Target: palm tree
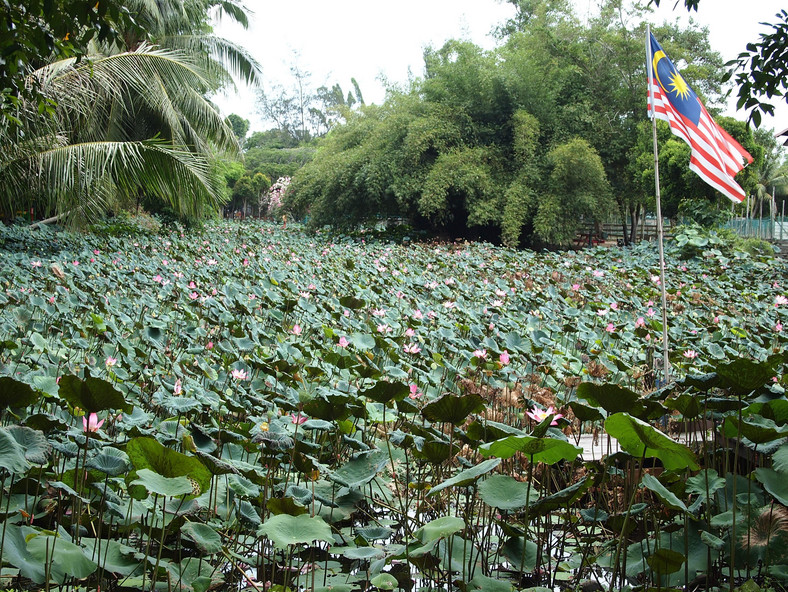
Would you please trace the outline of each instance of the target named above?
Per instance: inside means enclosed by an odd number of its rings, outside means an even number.
[[[21,102],[17,112],[18,125],[0,127],[0,209],[6,218],[17,210],[34,207],[39,215],[54,214],[78,223],[95,219],[110,207],[147,195],[162,199],[183,218],[195,218],[219,205],[222,195],[210,170],[210,159],[216,154],[235,154],[239,149],[235,136],[206,97],[231,80],[231,72],[254,84],[259,76],[259,66],[240,48],[212,36],[205,24],[208,7],[217,6],[245,23],[245,12],[231,0],[139,0],[136,22],[151,25],[152,38],[163,41],[159,47],[140,40],[136,30],[123,35],[128,47],[95,47],[88,60],[61,59],[29,74],[29,82],[37,81],[44,95],[52,101],[49,114],[41,114],[35,105]]]

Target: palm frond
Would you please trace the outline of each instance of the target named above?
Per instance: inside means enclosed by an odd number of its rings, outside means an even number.
[[[216,18],[221,21],[222,17],[226,15],[239,24],[245,29],[247,29],[249,24],[248,17],[250,12],[244,5],[233,0],[218,0],[213,3],[217,10]]]
[[[216,208],[221,202],[221,195],[209,170],[208,162],[204,157],[182,149],[178,149],[161,140],[155,139],[136,142],[98,142],[60,146],[30,154],[7,163],[0,170],[3,206],[8,212],[25,205],[32,194],[47,203],[48,213],[59,214],[80,210],[81,216],[94,218],[102,212],[111,195],[118,190],[126,192],[141,190],[166,201],[183,216],[194,217],[201,215],[203,205]]]
[[[174,49],[179,50],[195,55],[203,56],[202,66],[211,73],[220,85],[233,84],[232,77],[238,78],[246,84],[257,87],[262,84],[262,67],[245,48],[229,40],[213,35],[181,35],[167,37],[160,40],[161,45]]]

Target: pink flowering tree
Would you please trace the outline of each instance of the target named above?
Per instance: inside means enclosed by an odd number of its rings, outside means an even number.
[[[267,193],[262,195],[259,206],[261,212],[265,209],[267,216],[272,217],[277,215],[283,204],[283,199],[291,183],[291,177],[279,177],[275,183],[270,187]]]

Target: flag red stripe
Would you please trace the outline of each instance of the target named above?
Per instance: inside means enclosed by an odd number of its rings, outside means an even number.
[[[745,193],[733,178],[745,165],[745,160],[752,163],[752,157],[722,128],[713,120],[702,104],[698,125],[685,117],[674,107],[654,78],[650,83],[649,103],[653,98],[654,106],[653,111],[656,117],[667,121],[673,133],[685,141],[691,149],[690,169],[697,173],[707,183],[734,201],[741,202],[745,197]]]

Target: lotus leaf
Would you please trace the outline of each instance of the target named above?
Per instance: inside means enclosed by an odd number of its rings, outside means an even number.
[[[478,464],[470,468],[461,471],[453,477],[448,479],[432,488],[428,495],[433,495],[446,488],[454,486],[461,487],[467,486],[476,481],[480,477],[490,472],[500,465],[502,459],[498,458],[496,459],[489,459]]]
[[[534,462],[543,462],[547,464],[554,464],[562,460],[572,460],[576,458],[582,453],[582,449],[572,445],[565,441],[549,437],[540,438],[524,435],[522,436],[510,436],[480,446],[479,451],[484,456],[495,456],[502,459],[510,458],[519,452],[532,458]]]
[[[257,531],[258,536],[267,536],[277,548],[285,548],[290,545],[305,544],[310,544],[316,541],[322,541],[333,545],[334,541],[329,525],[321,517],[304,514],[297,516],[293,516],[286,514],[281,514],[271,517],[260,526]]]
[[[693,470],[699,470],[694,453],[688,447],[673,440],[663,433],[646,423],[625,413],[617,413],[607,418],[605,422],[605,429],[610,436],[617,439],[623,450],[636,457],[654,457],[659,458],[667,469],[674,470],[688,469]]]

